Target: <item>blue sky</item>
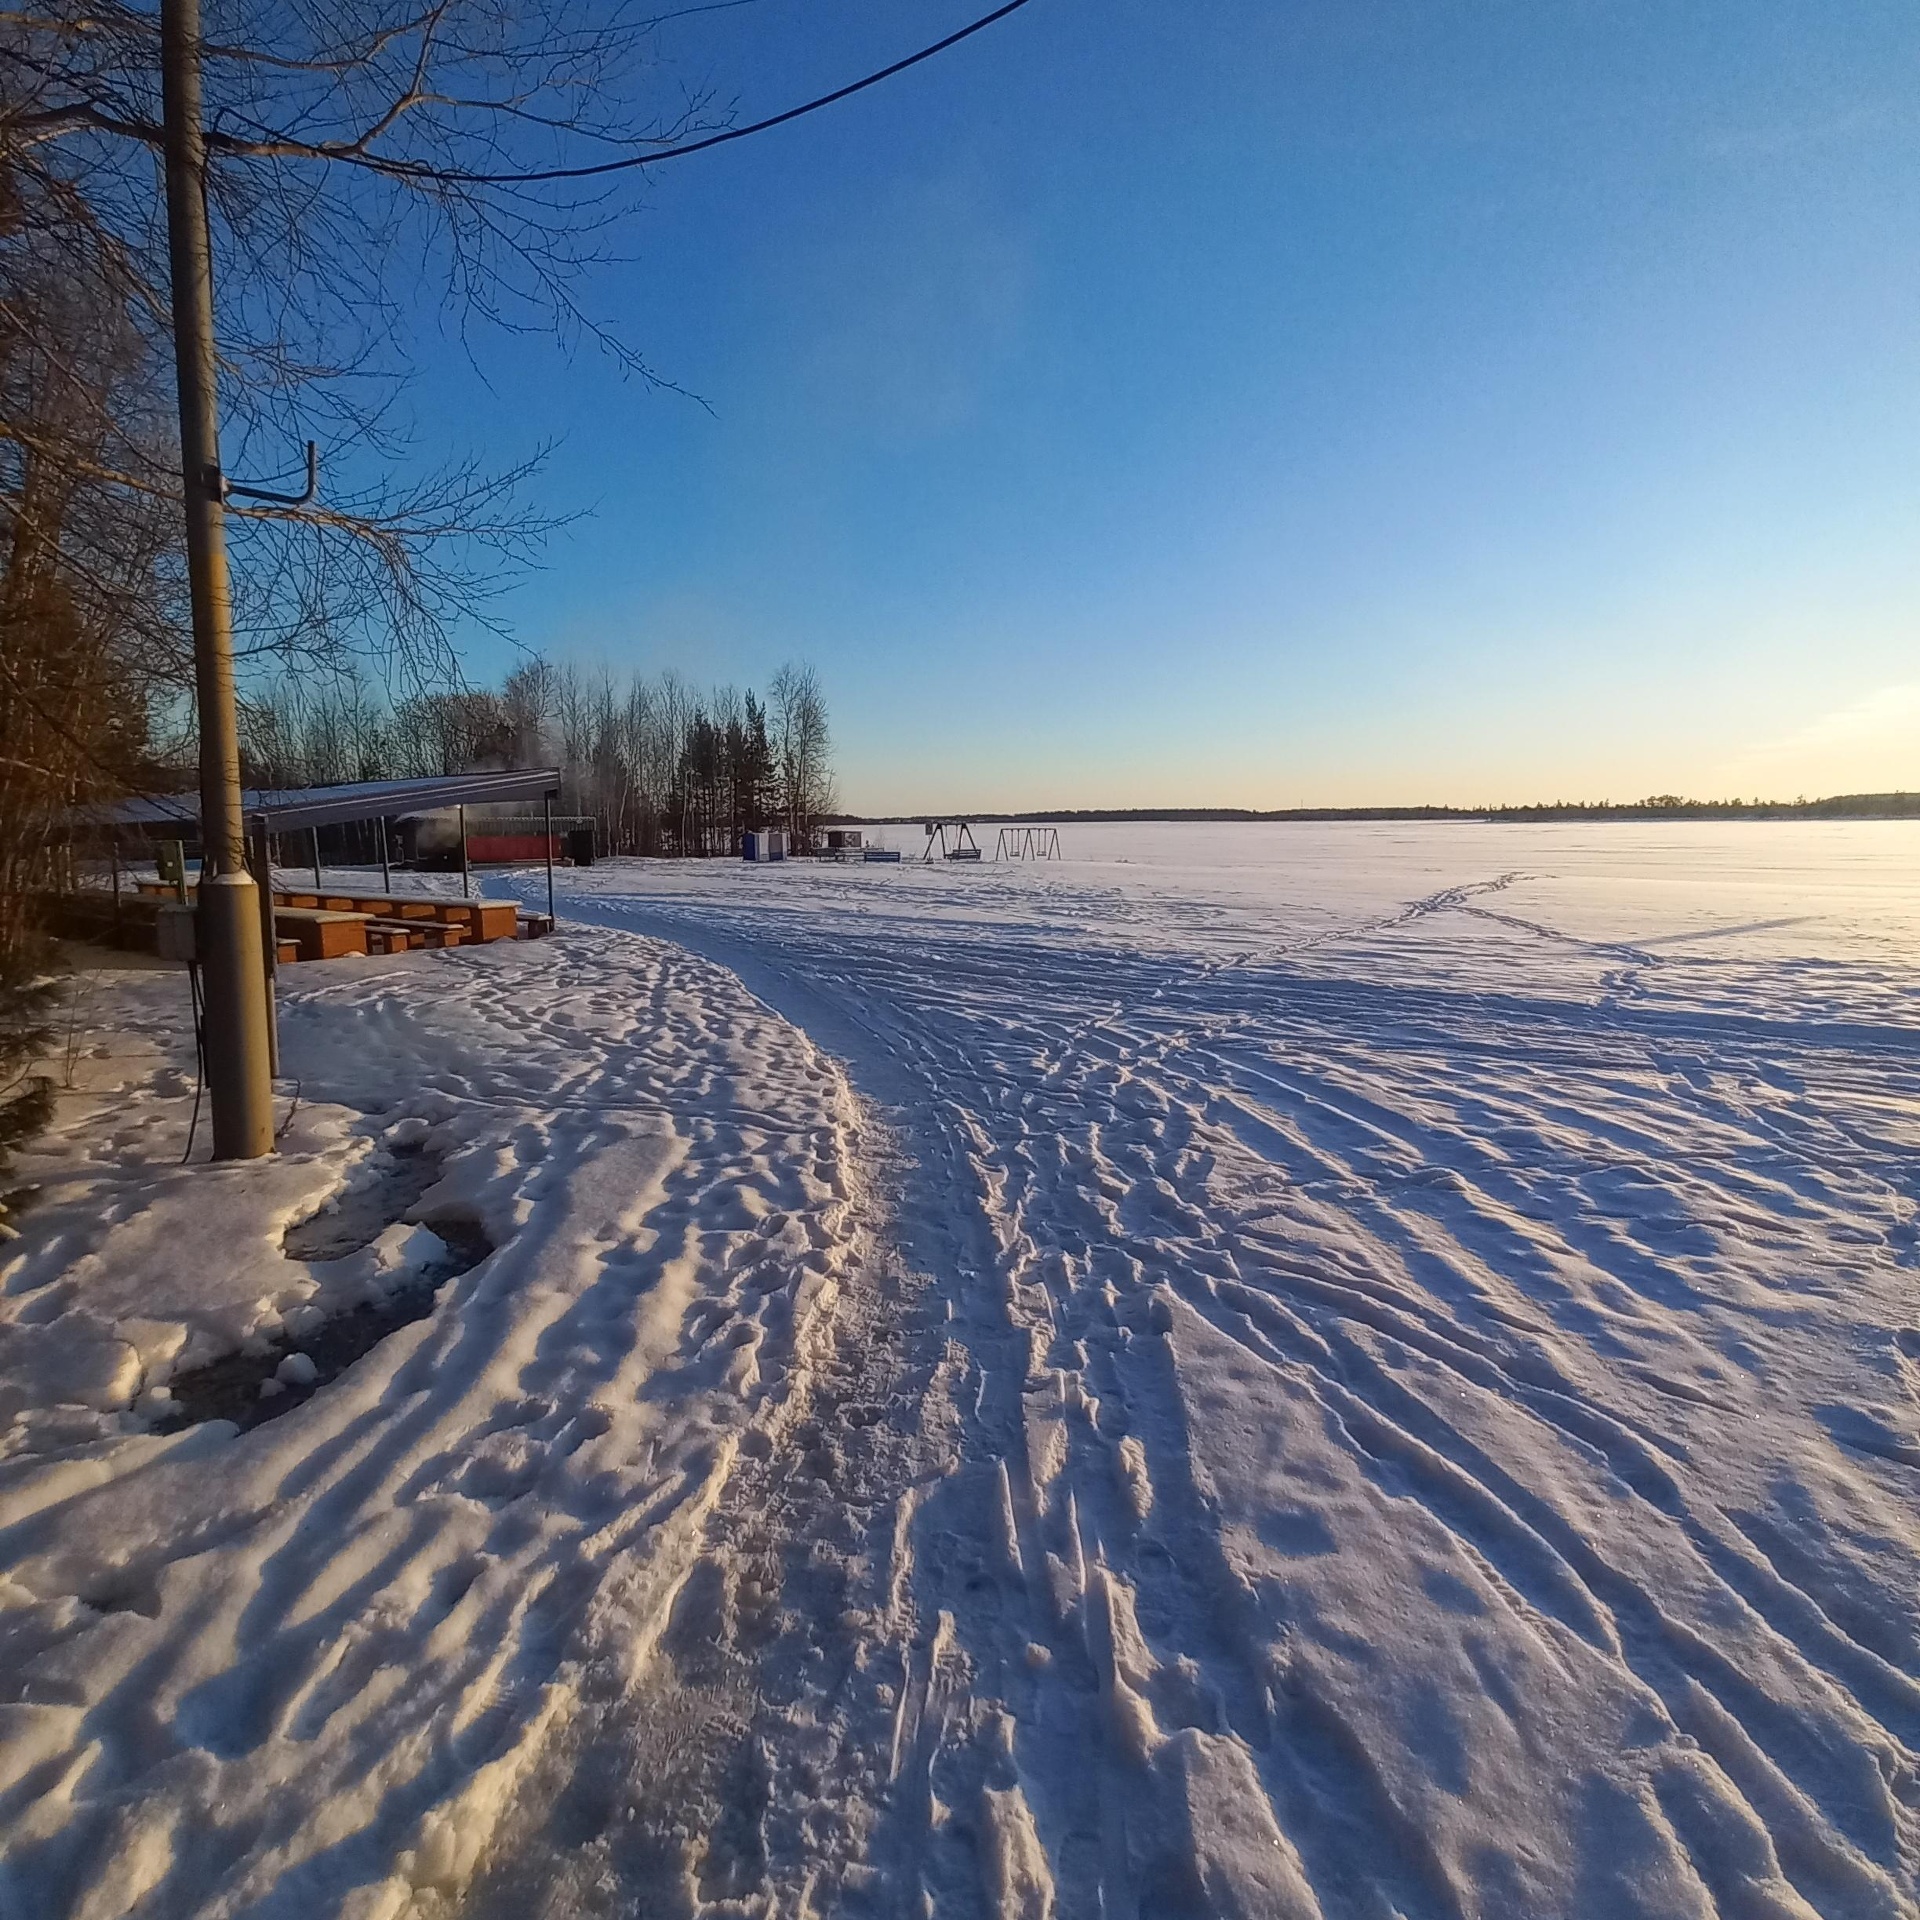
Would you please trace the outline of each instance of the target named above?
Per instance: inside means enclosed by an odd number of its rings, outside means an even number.
[[[844,800],[862,810],[1038,805],[1333,804],[1920,787],[1920,193],[1920,13],[1906,0],[1671,5],[1671,0],[1034,0],[1022,13],[912,74],[798,125],[660,169],[586,299],[704,406],[631,380],[597,353],[523,340],[440,354],[419,395],[422,441],[505,459],[559,434],[544,505],[591,508],[505,608],[523,643],[561,657],[756,683],[788,656],[814,661],[831,697]],[[712,83],[752,119],[898,56],[981,10],[952,0],[759,0],[669,28],[661,89]]]

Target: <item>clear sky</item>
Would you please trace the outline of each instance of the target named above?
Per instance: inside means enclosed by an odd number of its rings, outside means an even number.
[[[1895,0],[1036,0],[1025,11],[912,74],[795,126],[661,168],[587,297],[699,404],[637,383],[595,353],[526,340],[443,354],[421,393],[423,436],[504,459],[560,434],[543,504],[592,507],[506,607],[522,641],[553,655],[753,684],[790,656],[818,665],[836,719],[843,800],[857,810],[1063,805],[1292,805],[1837,792],[1920,785],[1920,9]],[[752,119],[877,66],[984,11],[985,0],[759,0],[671,27],[662,88],[713,83]]]

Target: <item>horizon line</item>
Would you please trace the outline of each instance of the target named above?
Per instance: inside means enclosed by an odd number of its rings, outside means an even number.
[[[1412,820],[1434,819],[1479,820],[1613,817],[1648,818],[1727,817],[1815,818],[1920,818],[1920,792],[1898,790],[1871,794],[1843,794],[1808,800],[1698,800],[1676,795],[1657,795],[1634,801],[1543,801],[1466,806],[1449,803],[1406,805],[1307,806],[1267,809],[1219,806],[1053,807],[1021,810],[933,808],[886,812],[837,811],[821,820],[852,825],[896,825],[930,821],[999,823],[1255,821]]]

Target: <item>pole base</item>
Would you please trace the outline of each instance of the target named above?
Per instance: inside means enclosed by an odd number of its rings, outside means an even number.
[[[272,1153],[274,1147],[269,1040],[266,1017],[265,964],[258,893],[251,875],[243,870],[202,877],[198,890],[199,942],[205,989],[204,1040],[215,1160],[253,1159]]]

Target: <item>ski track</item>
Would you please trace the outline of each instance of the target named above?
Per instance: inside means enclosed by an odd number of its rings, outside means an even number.
[[[1879,969],[1728,958],[1574,935],[1485,901],[1525,888],[1516,870],[1295,938],[1263,941],[1222,912],[1198,947],[1060,879],[919,911],[820,874],[780,897],[619,868],[570,879],[564,912],[670,937],[724,964],[848,1065],[897,1136],[894,1214],[908,1312],[887,1363],[894,1541],[858,1662],[815,1609],[820,1659],[899,1678],[847,1689],[838,1776],[814,1775],[813,1797],[858,1844],[734,1848],[770,1910],[996,1916],[1653,1914],[1894,1915],[1913,1911],[1920,1836],[1920,1609],[1912,1473],[1920,1465],[1913,1174],[1920,1037]],[[681,1647],[690,1671],[738,1638],[723,1608]],[[890,1696],[883,1782],[858,1757]],[[606,1910],[638,1896],[603,1849]],[[695,1881],[681,1911],[735,1911]],[[808,1514],[765,1485],[748,1507]]]

